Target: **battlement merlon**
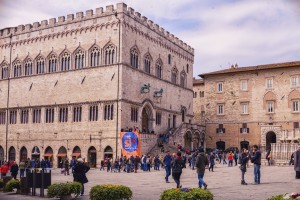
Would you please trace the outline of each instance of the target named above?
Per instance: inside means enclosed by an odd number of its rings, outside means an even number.
[[[115,12],[119,13],[123,13],[133,18],[149,28],[155,32],[169,40],[190,53],[194,56],[194,49],[190,46],[185,43],[181,40],[180,40],[172,34],[171,34],[163,28],[156,24],[152,21],[143,16],[139,12],[135,12],[133,8],[129,7],[124,3],[118,3],[115,10],[114,5],[107,5],[105,11],[102,7],[96,8],[95,12],[91,9],[86,11],[84,16],[84,12],[77,12],[75,18],[73,14],[68,14],[67,17],[63,16],[59,16],[58,18],[52,18],[48,20],[44,20],[40,22],[34,22],[33,24],[19,25],[15,27],[10,27],[4,28],[0,30],[0,38],[4,38],[8,37],[12,34],[14,35],[18,34],[22,34],[26,33],[56,26],[67,25],[65,24],[70,23],[77,22],[83,20],[91,19],[103,16],[111,15],[115,13]]]

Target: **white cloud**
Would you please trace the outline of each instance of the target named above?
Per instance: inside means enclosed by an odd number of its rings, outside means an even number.
[[[195,53],[194,76],[209,71],[219,70],[221,65],[224,68],[229,67],[229,63],[233,64],[237,63],[241,66],[248,66],[268,63],[300,60],[300,19],[300,1],[296,0],[254,0],[250,1],[242,0],[237,1],[235,0],[226,1],[218,0],[202,1],[196,0],[166,0],[162,1],[154,0],[125,0],[126,4],[163,27],[171,27],[172,33],[195,48]],[[1,0],[0,5],[0,28],[15,26],[34,22],[78,12],[118,3],[118,0],[104,0],[100,1],[96,0],[67,0],[63,1],[59,0],[22,0]],[[171,21],[174,23],[177,19],[177,24],[165,24]]]

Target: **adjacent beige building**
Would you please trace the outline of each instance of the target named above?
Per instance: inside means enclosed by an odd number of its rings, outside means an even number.
[[[112,157],[120,156],[119,131],[137,126],[142,133],[142,152],[146,153],[155,145],[157,133],[164,133],[182,126],[183,122],[190,125],[193,117],[193,75],[194,49],[161,27],[121,2],[115,7],[111,5],[105,9],[99,8],[78,13],[15,27],[0,29],[0,65],[1,69],[0,82],[0,160],[14,160],[18,161],[33,157],[51,159],[55,167],[64,156],[83,157],[93,166],[106,156]]]
[[[300,110],[300,61],[295,62],[279,63],[246,67],[232,67],[228,69],[199,75],[204,80],[194,80],[194,84],[193,91],[198,94],[194,95],[194,110],[195,120],[200,123],[205,122],[206,128],[206,141],[207,147],[213,148],[224,149],[231,147],[238,147],[239,149],[251,145],[257,144],[263,148],[270,148],[272,143],[281,142],[278,140],[288,140],[284,135],[289,132],[289,143],[299,143],[299,138],[295,135],[299,134]],[[204,99],[198,96],[200,91],[204,91]]]

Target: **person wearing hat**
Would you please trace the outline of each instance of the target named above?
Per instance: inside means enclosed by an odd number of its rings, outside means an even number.
[[[88,180],[86,176],[86,174],[90,169],[91,168],[85,165],[83,160],[82,158],[78,158],[77,161],[76,166],[75,164],[73,176],[74,178],[74,182],[78,182],[81,183],[82,187],[81,194],[82,197],[84,194],[84,184],[88,182]]]

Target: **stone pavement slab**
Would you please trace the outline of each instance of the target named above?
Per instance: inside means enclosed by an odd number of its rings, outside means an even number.
[[[217,165],[213,173],[206,170],[204,179],[208,185],[208,189],[214,194],[214,200],[249,200],[253,199],[262,200],[266,199],[270,196],[285,193],[300,192],[300,180],[296,180],[293,167],[262,166],[261,171],[262,176],[260,185],[253,185],[253,167],[248,168],[246,175],[246,181],[250,184],[246,186],[241,185],[240,182],[241,173],[238,167],[228,167],[224,165]],[[77,198],[80,199],[88,200],[88,194],[92,186],[99,184],[121,184],[126,185],[132,189],[133,193],[133,200],[158,200],[162,192],[166,189],[175,187],[175,183],[171,177],[170,179],[171,183],[165,183],[164,178],[165,174],[164,170],[158,171],[145,172],[139,171],[137,174],[133,173],[113,173],[91,169],[87,174],[89,181],[85,186],[85,196]],[[196,170],[192,170],[188,168],[183,170],[183,173],[181,177],[181,183],[183,187],[197,187],[198,182],[197,177]],[[54,183],[72,181],[72,175],[66,176],[60,174],[60,169],[53,170],[52,182]],[[16,195],[11,195],[0,193],[0,200],[12,199],[37,200],[46,198]]]

